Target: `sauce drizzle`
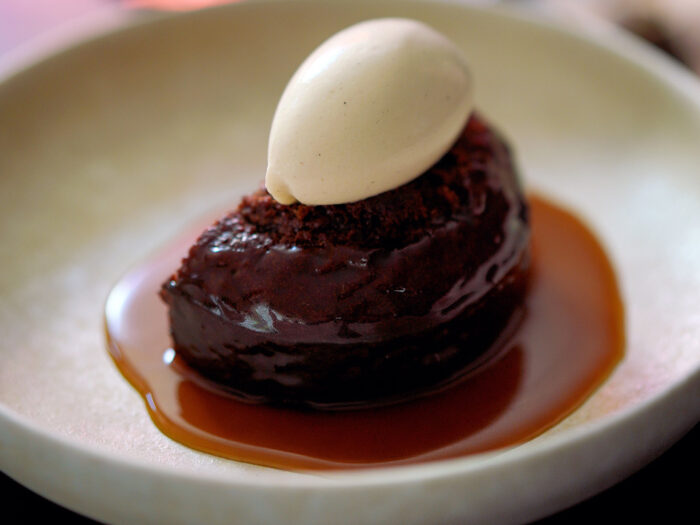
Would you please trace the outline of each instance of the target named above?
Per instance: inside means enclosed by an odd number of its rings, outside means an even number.
[[[414,463],[457,457],[522,443],[549,428],[571,413],[607,378],[624,353],[623,309],[613,270],[597,240],[583,224],[572,215],[539,197],[531,197],[533,274],[524,320],[502,352],[467,378],[443,392],[396,405],[340,412],[289,409],[244,403],[202,386],[169,347],[166,308],[157,295],[163,279],[176,267],[199,231],[184,235],[123,277],[111,292],[106,305],[106,324],[109,350],[120,371],[143,396],[155,425],[170,437],[190,447],[235,460],[286,469],[313,470],[371,467]]]

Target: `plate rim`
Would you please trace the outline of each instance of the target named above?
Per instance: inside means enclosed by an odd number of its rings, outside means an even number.
[[[266,489],[289,488],[335,489],[345,487],[410,483],[419,480],[482,471],[487,468],[543,455],[568,447],[576,447],[578,443],[603,433],[609,428],[619,431],[622,427],[643,420],[649,411],[665,412],[667,408],[679,395],[677,391],[687,392],[689,398],[696,394],[700,397],[700,367],[681,380],[665,388],[652,397],[609,416],[593,421],[586,422],[541,440],[536,439],[517,445],[458,458],[442,459],[416,464],[365,468],[355,470],[301,471],[302,477],[295,477],[293,481],[279,479],[271,480],[265,475],[253,480],[239,480],[224,472],[210,470],[196,473],[189,468],[150,462],[107,449],[91,443],[82,443],[62,434],[55,434],[36,423],[28,417],[0,404],[0,431],[5,424],[16,432],[35,436],[48,442],[53,442],[69,453],[83,453],[93,459],[99,459],[135,470],[142,470],[170,477],[176,475],[181,479],[192,478],[230,485],[258,486]],[[687,422],[676,423],[677,430],[673,434],[680,438],[696,424],[690,415]],[[276,473],[287,471],[268,467],[260,467],[275,477]],[[700,419],[700,407],[696,412],[695,420]],[[359,479],[365,478],[369,475],[377,478],[373,480]]]
[[[63,454],[80,456],[105,463],[108,467],[131,470],[141,476],[176,478],[178,482],[194,481],[229,487],[242,487],[263,492],[277,489],[334,491],[340,488],[387,486],[398,487],[424,480],[472,475],[493,469],[511,467],[555,453],[569,453],[578,449],[587,441],[640,424],[651,413],[663,412],[684,399],[700,396],[700,366],[696,366],[680,378],[641,402],[626,406],[613,414],[566,429],[555,435],[507,448],[469,456],[414,465],[378,467],[352,471],[311,472],[307,475],[290,478],[273,474],[239,478],[220,470],[193,471],[189,468],[146,461],[90,443],[84,443],[68,435],[53,433],[24,415],[0,403],[0,435],[15,432],[58,446]],[[455,0],[413,0],[406,3],[417,5],[436,4],[466,11],[486,12],[495,17],[505,17],[517,23],[529,24],[537,29],[556,33],[559,38],[573,38],[619,58],[650,75],[669,92],[694,106],[696,118],[700,119],[700,80],[657,50],[609,24],[602,23],[587,29],[563,24],[561,20],[543,18],[524,10],[501,7],[466,5]],[[104,38],[112,37],[135,27],[158,23],[165,19],[190,16],[186,13],[150,14],[137,13],[119,20],[115,25],[102,26],[86,38],[81,33],[80,40],[67,40],[70,44],[50,49],[30,43],[19,54],[9,53],[0,58],[0,86],[49,60]],[[684,412],[685,420],[676,419],[664,442],[656,451],[657,456],[700,420],[700,407]],[[214,6],[206,10],[238,9],[288,3],[288,0],[259,0],[252,2]],[[611,481],[610,485],[631,473],[634,468]],[[3,469],[12,478],[17,474],[3,465]],[[337,4],[354,4],[349,0],[341,0]],[[656,457],[652,455],[644,459],[644,464]],[[9,59],[11,67],[2,67]],[[4,455],[0,446],[0,461]],[[318,3],[305,0],[304,4]]]

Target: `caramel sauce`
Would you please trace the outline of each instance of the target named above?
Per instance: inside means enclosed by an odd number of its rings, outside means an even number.
[[[239,461],[287,469],[310,470],[355,468],[404,464],[462,456],[522,443],[552,426],[576,409],[604,381],[624,354],[623,309],[613,271],[600,245],[586,227],[569,213],[537,197],[531,197],[533,272],[524,320],[502,350],[459,383],[442,392],[396,405],[348,411],[299,410],[244,403],[206,386],[174,355],[169,342],[166,307],[157,295],[164,278],[174,270],[199,231],[186,234],[123,277],[111,293],[106,305],[106,325],[110,352],[119,369],[145,399],[152,420],[166,435],[192,448]]]

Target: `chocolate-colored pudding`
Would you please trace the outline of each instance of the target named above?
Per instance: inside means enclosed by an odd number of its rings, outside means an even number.
[[[332,408],[392,402],[436,389],[463,375],[475,359],[491,348],[518,320],[527,283],[529,256],[528,210],[506,145],[478,116],[472,116],[454,146],[437,164],[407,185],[358,202],[330,206],[280,205],[262,189],[243,199],[238,208],[202,234],[177,272],[163,286],[161,295],[169,306],[170,328],[176,352],[197,373],[246,400]]]

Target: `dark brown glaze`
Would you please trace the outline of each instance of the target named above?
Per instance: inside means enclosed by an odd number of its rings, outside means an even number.
[[[506,145],[479,117],[472,117],[454,147],[432,168],[408,185],[356,203],[333,206],[279,205],[262,190],[244,199],[237,210],[220,220],[197,240],[179,270],[163,287],[162,296],[169,306],[170,328],[176,352],[192,369],[248,400],[335,407],[390,402],[442,386],[465,373],[476,358],[492,347],[507,327],[517,324],[526,287],[529,264],[527,209]]]
[[[595,237],[574,216],[540,198],[531,197],[532,223],[532,266],[529,287],[525,300],[525,317],[497,355],[482,359],[467,376],[442,391],[402,403],[356,410],[298,410],[286,407],[246,403],[220,389],[206,387],[169,346],[167,306],[156,296],[164,276],[177,267],[182,253],[192,244],[201,228],[183,234],[124,276],[108,297],[105,316],[109,349],[120,371],[139,392],[155,424],[172,439],[192,448],[236,460],[294,470],[340,469],[402,465],[458,457],[519,444],[557,423],[582,403],[605,380],[624,354],[624,313],[614,273]],[[601,394],[614,404],[614,391]]]

